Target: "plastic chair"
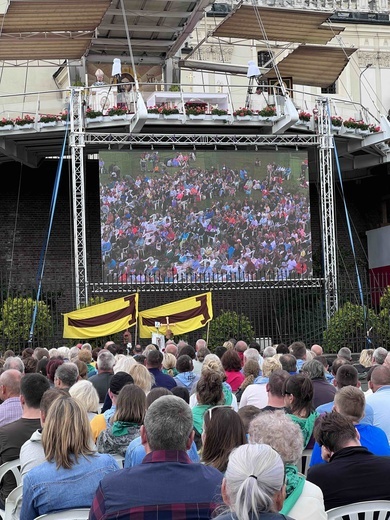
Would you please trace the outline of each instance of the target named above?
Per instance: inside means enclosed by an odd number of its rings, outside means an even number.
[[[20,460],[19,458],[12,461],[10,461],[3,463],[0,467],[0,481],[2,480],[4,476],[8,471],[12,471],[15,477],[17,486],[21,486],[22,480],[19,468],[20,466]],[[7,507],[5,510],[1,509],[0,510],[0,517],[4,520],[6,520],[6,513]]]
[[[307,476],[308,471],[312,454],[313,449],[304,449],[302,453],[302,456],[300,460],[297,465],[298,467],[298,471]]]
[[[388,518],[390,510],[390,501],[384,500],[373,501],[361,502],[335,508],[327,511],[328,520],[343,520],[343,517],[352,520],[372,520],[375,518],[378,520],[385,520]]]
[[[78,509],[71,509],[45,514],[38,517],[37,516],[35,520],[76,520],[88,520],[89,516],[90,508],[80,508]]]
[[[120,468],[123,468],[125,457],[122,456],[118,454],[111,454],[111,455],[117,462]]]
[[[22,497],[23,493],[23,484],[20,484],[10,493],[6,499],[5,504],[5,511],[4,520],[12,520],[19,517],[16,512],[21,506]],[[20,514],[20,508],[19,511]]]

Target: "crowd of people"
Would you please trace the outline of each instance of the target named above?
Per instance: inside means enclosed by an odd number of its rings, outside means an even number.
[[[105,275],[121,282],[153,282],[178,280],[197,281],[212,279],[216,281],[235,280],[264,276],[287,278],[293,274],[302,276],[311,274],[311,244],[308,167],[303,155],[299,172],[285,153],[282,164],[270,159],[264,166],[261,159],[254,160],[251,171],[235,165],[234,156],[225,154],[231,161],[207,168],[199,166],[200,162],[194,152],[188,154],[178,152],[163,159],[158,152],[141,153],[138,171],[124,172],[112,163],[108,169],[108,174],[101,176],[100,196],[101,204],[101,245]]]
[[[309,351],[302,342],[269,346],[262,350],[258,344],[230,339],[212,353],[202,338],[193,347],[182,341],[167,340],[164,353],[151,343],[145,348],[135,344],[130,355],[125,353],[129,339],[127,330],[120,345],[108,341],[102,350],[88,343],[48,350],[44,348],[26,349],[18,356],[8,350],[1,359],[0,388],[0,463],[16,460],[22,479],[21,497],[14,507],[14,518],[29,520],[50,512],[86,508],[91,520],[134,518],[248,520],[262,519],[271,520],[326,520],[328,511],[335,507],[371,500],[390,500],[387,476],[390,469],[390,423],[388,409],[390,402],[390,354],[383,348],[363,351],[359,360],[354,363],[349,348],[341,348],[331,366],[320,345],[313,345]],[[17,484],[13,472],[5,473],[0,485],[0,506],[4,509],[7,497]],[[309,470],[303,466],[303,449],[312,451]],[[359,386],[364,377],[369,383],[365,394]]]

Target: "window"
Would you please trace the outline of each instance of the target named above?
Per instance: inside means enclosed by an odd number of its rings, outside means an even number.
[[[258,67],[262,68],[263,67],[272,59],[272,53],[271,53],[267,51],[258,51],[257,55]],[[270,66],[270,64],[267,65]]]
[[[336,83],[334,83],[325,88],[321,88],[321,93],[324,94],[336,94]]]

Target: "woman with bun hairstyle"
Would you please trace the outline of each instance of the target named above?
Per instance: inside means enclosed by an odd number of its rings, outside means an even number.
[[[203,427],[204,415],[207,410],[216,406],[226,405],[230,406],[232,402],[232,398],[230,393],[230,402],[226,402],[226,397],[223,391],[222,378],[220,372],[204,369],[196,388],[197,404],[192,409],[195,434],[195,440],[198,450],[201,445],[201,436],[203,432]]]

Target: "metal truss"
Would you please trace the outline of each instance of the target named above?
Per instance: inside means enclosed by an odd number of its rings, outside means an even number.
[[[85,137],[83,126],[83,101],[81,88],[73,88],[70,103],[70,123],[71,127],[70,136],[70,140],[72,167],[72,190],[73,212],[74,257],[75,279],[75,295],[77,308],[88,303],[88,282],[87,269],[86,246],[85,205],[84,170],[84,159]]]
[[[200,134],[196,135],[182,134],[147,134],[85,133],[85,143],[92,144],[99,144],[109,146],[116,144],[127,144],[133,146],[168,146],[213,146],[273,146],[319,146],[319,135],[214,135]]]
[[[331,129],[329,102],[328,98],[322,98],[318,100],[318,124],[320,143],[319,153],[320,175],[320,191],[322,223],[322,236],[324,267],[325,283],[326,315],[327,323],[338,309],[338,279],[337,268],[336,245],[335,217],[334,206],[334,187],[332,151],[334,147]]]

